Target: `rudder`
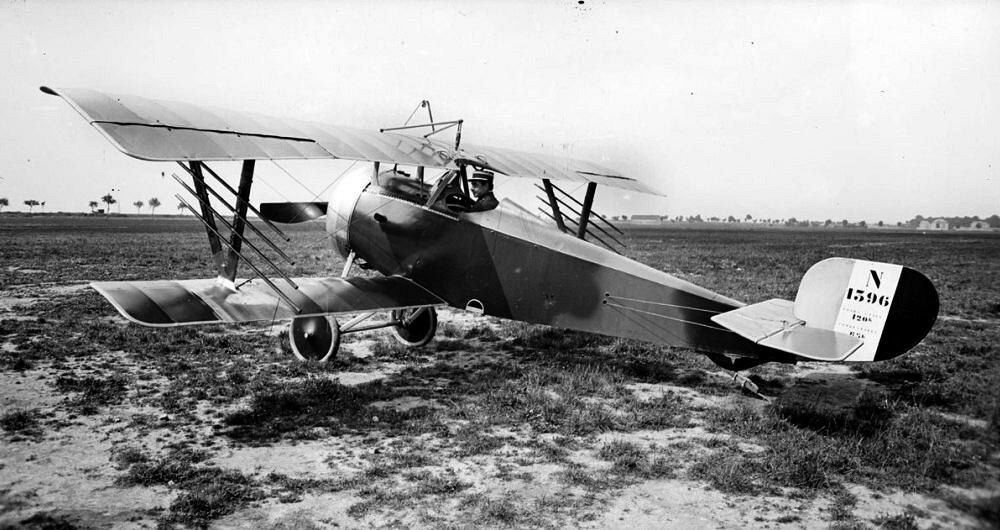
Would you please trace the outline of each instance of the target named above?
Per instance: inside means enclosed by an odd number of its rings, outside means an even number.
[[[794,314],[810,326],[847,334],[861,339],[864,343],[844,361],[873,361],[889,359],[904,353],[921,341],[930,330],[936,320],[939,308],[938,294],[929,279],[918,271],[898,265],[845,258],[830,258],[817,263],[806,272],[801,281],[794,305]]]

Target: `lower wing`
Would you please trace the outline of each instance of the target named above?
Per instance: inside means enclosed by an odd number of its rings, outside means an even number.
[[[302,310],[297,312],[279,298],[272,288],[258,280],[249,281],[238,288],[215,279],[145,281],[123,282],[95,282],[90,285],[112,303],[125,318],[141,325],[159,327],[200,324],[282,320],[311,315],[350,313],[442,305],[446,305],[443,300],[412,281],[398,276],[372,278],[302,278],[292,279],[299,288],[282,287],[282,292]],[[273,280],[277,285],[281,280]]]

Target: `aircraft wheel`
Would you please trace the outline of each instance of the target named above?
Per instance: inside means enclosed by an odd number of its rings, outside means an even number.
[[[310,316],[293,318],[289,325],[289,340],[292,351],[297,358],[302,361],[311,361],[326,362],[334,357],[339,348],[340,338],[340,328],[335,318],[324,316]]]
[[[402,320],[418,311],[423,311],[408,325],[399,324],[391,328],[394,335],[399,342],[408,347],[418,347],[426,345],[435,336],[437,324],[436,310],[432,307],[422,308],[398,310],[391,311],[391,319],[396,320]]]

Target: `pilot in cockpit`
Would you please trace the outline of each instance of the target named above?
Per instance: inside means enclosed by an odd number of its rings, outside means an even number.
[[[475,200],[461,193],[453,193],[447,197],[447,201],[448,207],[455,211],[470,212],[479,212],[491,210],[497,208],[499,203],[493,192],[493,181],[494,173],[485,171],[478,171],[468,178],[471,193],[475,198]]]

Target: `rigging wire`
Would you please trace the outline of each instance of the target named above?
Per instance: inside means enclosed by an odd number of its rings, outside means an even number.
[[[287,170],[277,162],[277,160],[272,159],[271,161],[272,163],[309,193],[313,193],[311,189],[299,180]]]
[[[327,191],[331,187],[344,177],[348,172],[354,168],[358,161],[352,161],[350,165],[345,169],[336,177],[323,188],[318,194],[314,195],[313,200],[314,200],[324,195]]]
[[[608,298],[612,298],[618,300],[635,302],[659,306],[668,307],[698,311],[716,314],[724,313],[725,311],[712,310],[688,306],[684,306],[680,305],[661,302],[623,297],[608,294]]]
[[[265,179],[259,176],[254,180],[258,182],[262,182],[266,186],[276,193],[286,202],[291,202],[287,196],[280,190],[272,185]]]
[[[726,328],[713,326],[680,318],[672,317],[654,312],[648,311],[613,303],[607,303],[606,301],[605,305],[648,315],[669,320],[702,327],[718,331],[724,331],[734,333],[733,331]]]
[[[652,336],[660,338],[665,333],[676,338],[677,341],[682,344],[687,342],[683,336],[678,332],[673,330],[668,327],[653,326],[653,323],[648,319],[644,319],[631,315],[624,311],[621,315],[625,318],[629,318],[633,324],[644,330]]]
[[[313,195],[309,202],[314,201],[327,192],[333,186],[337,183],[349,172],[354,168],[358,161],[353,161],[322,189],[318,193],[314,192],[311,188],[298,179],[290,172],[279,164],[275,160],[271,160],[272,163],[309,193]],[[277,193],[287,202],[292,202],[286,195],[269,183],[267,179],[261,178],[257,180],[262,182]],[[318,234],[313,234],[307,240],[308,243],[315,243],[327,238],[325,231],[322,235]],[[275,311],[278,311],[276,306]]]
[[[424,106],[424,101],[421,101],[423,102],[417,104],[417,105],[413,111],[404,123],[403,125],[404,127],[408,125],[410,121],[419,109],[423,106]]]
[[[314,201],[320,197],[350,171],[359,162],[355,160],[336,177],[329,182],[324,188],[317,193],[305,184],[299,180],[285,168],[278,164],[276,160],[270,160],[274,165],[291,178],[309,193],[313,195],[309,202]],[[292,202],[281,191],[277,189],[264,179],[259,179],[288,202]]]
[[[276,299],[275,304],[274,310],[268,331],[269,335],[273,333],[274,325],[276,321],[276,315],[278,311],[280,301]],[[279,348],[280,350],[280,345]]]

